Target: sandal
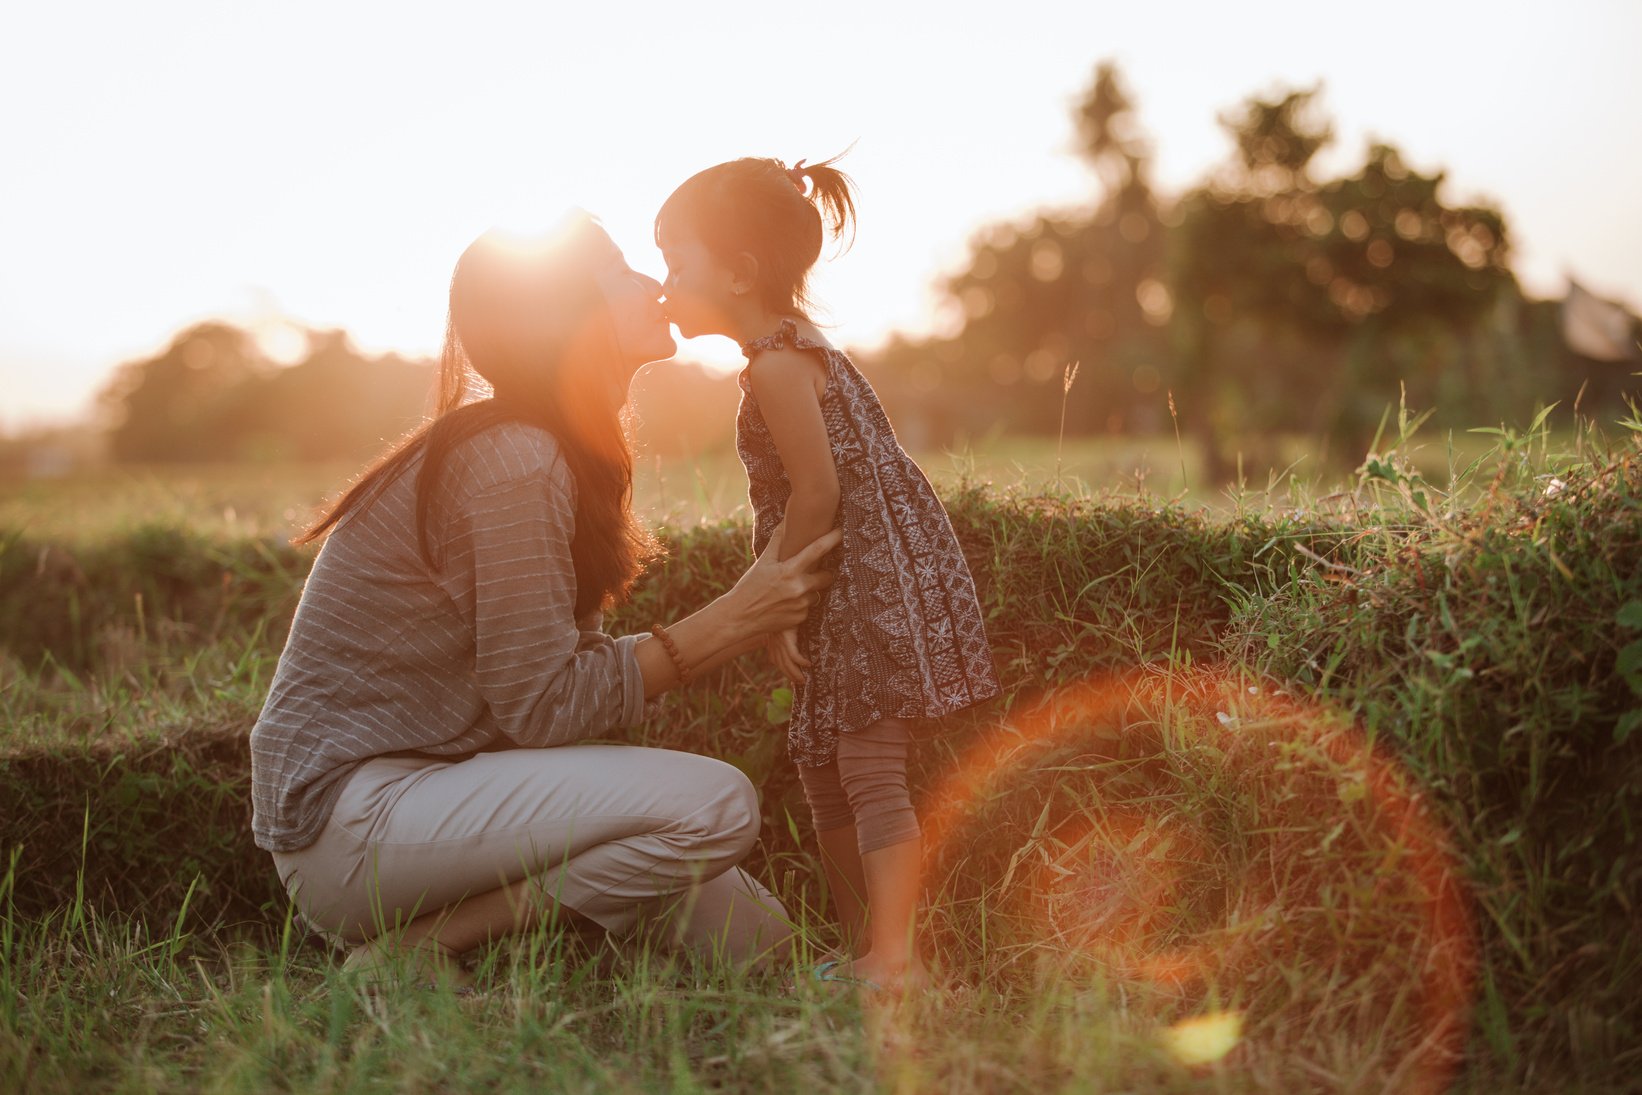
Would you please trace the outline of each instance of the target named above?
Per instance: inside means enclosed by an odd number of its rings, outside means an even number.
[[[820,963],[812,969],[812,980],[825,983],[845,985],[866,989],[879,994],[885,991],[882,986],[868,979],[853,977],[836,971],[844,962],[841,958]]]

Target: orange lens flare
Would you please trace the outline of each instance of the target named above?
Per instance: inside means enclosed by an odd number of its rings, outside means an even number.
[[[1331,979],[1348,978],[1398,1026],[1399,1088],[1442,1091],[1462,1051],[1474,978],[1475,944],[1468,904],[1447,836],[1427,805],[1425,793],[1394,757],[1338,714],[1213,670],[1183,672],[1136,672],[1095,677],[1049,692],[960,755],[926,800],[924,831],[930,862],[955,872],[989,842],[1009,842],[1008,868],[983,899],[1030,942],[1182,997],[1250,997],[1254,1030],[1285,1008],[1304,1006],[1306,989],[1281,980],[1315,972],[1318,1015]]]
[[[1094,817],[1080,816],[1058,825],[1046,843],[1063,849],[1043,862],[1028,893],[1042,924],[1043,937],[1062,949],[1095,957],[1122,975],[1178,987],[1198,977],[1211,963],[1207,943],[1151,949],[1146,942],[1166,932],[1183,895],[1183,876],[1193,863],[1205,862],[1209,853],[1202,834],[1129,808],[1112,806]]]

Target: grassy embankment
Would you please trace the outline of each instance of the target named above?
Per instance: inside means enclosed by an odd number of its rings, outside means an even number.
[[[1642,470],[1634,425],[1616,443],[1582,432],[1560,453],[1542,432],[1503,436],[1482,460],[1412,475],[1409,437],[1342,491],[1233,496],[1215,513],[1163,497],[948,487],[949,506],[979,582],[1008,696],[922,747],[916,781],[930,832],[927,946],[946,977],[968,989],[882,1012],[764,978],[641,955],[592,964],[579,942],[547,932],[483,955],[478,1002],[415,994],[368,999],[290,924],[266,858],[248,843],[244,735],[264,693],[308,558],[261,528],[167,514],[129,530],[43,537],[15,526],[0,538],[0,846],[0,1088],[463,1089],[491,1084],[587,1089],[1205,1090],[1621,1090],[1642,1065],[1635,834],[1642,783]],[[751,866],[789,902],[814,950],[830,941],[799,795],[769,719],[773,673],[749,661],[678,697],[642,740],[733,758],[762,786],[767,826]],[[732,518],[689,528],[611,628],[619,632],[692,608],[735,576],[744,560],[745,528]],[[1214,1069],[1190,1070],[1159,1049],[1157,1030],[1185,1017],[1225,1010],[1242,1016],[1242,1042]]]

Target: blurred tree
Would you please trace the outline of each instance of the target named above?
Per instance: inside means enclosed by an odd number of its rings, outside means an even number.
[[[267,360],[251,334],[224,322],[210,321],[183,330],[161,354],[120,366],[98,400],[108,431],[111,458],[121,462],[203,462],[245,459],[334,459],[366,457],[422,420],[432,377],[432,365],[394,357],[366,358],[359,354],[341,331],[310,332],[307,357],[284,369]]]
[[[433,363],[390,355],[371,357],[361,354],[342,330],[306,331],[307,351],[296,363],[281,368],[266,358],[251,333],[215,320],[181,331],[161,354],[120,366],[99,397],[112,458],[122,462],[301,461],[366,459],[420,424],[428,412],[434,373]],[[711,372],[696,364],[671,362],[648,366],[633,384],[631,428],[639,453],[690,456],[732,445],[739,388],[734,374]]]
[[[209,321],[184,329],[157,356],[122,364],[98,397],[99,411],[108,425],[111,457],[122,462],[196,461],[222,459],[232,453],[234,405],[245,385],[266,374],[272,367],[247,332],[223,322]]]
[[[1313,179],[1312,159],[1332,138],[1332,126],[1319,112],[1315,89],[1250,100],[1221,120],[1236,144],[1235,158],[1180,200],[1181,223],[1170,244],[1169,283],[1174,302],[1171,326],[1183,415],[1204,451],[1210,478],[1223,481],[1229,469],[1222,437],[1235,433],[1250,439],[1295,426],[1326,432],[1352,460],[1359,458],[1382,414],[1405,381],[1415,406],[1432,407],[1441,394],[1476,391],[1483,378],[1464,374],[1476,362],[1467,344],[1500,300],[1515,295],[1503,215],[1485,206],[1448,206],[1440,198],[1443,174],[1423,175],[1407,167],[1395,147],[1374,143],[1357,173],[1326,181]]]
[[[1142,134],[1135,106],[1121,79],[1115,63],[1109,60],[1097,63],[1092,84],[1074,108],[1073,114],[1079,152],[1100,178],[1108,194],[1150,195],[1151,189],[1147,177],[1150,165],[1150,148]]]
[[[941,286],[962,327],[951,341],[928,347],[895,346],[878,360],[882,365],[931,351],[941,387],[950,394],[965,393],[961,412],[945,415],[948,423],[976,435],[998,426],[1047,434],[1059,428],[1065,368],[1080,361],[1078,380],[1067,398],[1066,429],[1073,434],[1125,427],[1138,397],[1158,403],[1167,306],[1164,276],[1164,225],[1149,180],[1150,157],[1131,102],[1114,64],[1103,61],[1074,111],[1079,151],[1101,183],[1100,196],[1090,209],[1036,217],[1022,226],[992,226],[975,237],[967,265]]]
[[[417,427],[431,410],[429,402],[434,373],[431,363],[404,359],[392,354],[370,359],[358,353],[342,330],[308,332],[309,350],[301,361],[267,375],[243,389],[235,411],[236,438],[227,456],[266,460],[363,459],[380,451],[397,438]]]
[[[1414,171],[1392,143],[1370,143],[1358,167],[1329,177],[1315,163],[1334,135],[1317,87],[1252,97],[1219,119],[1232,141],[1232,156],[1176,201],[1159,198],[1150,182],[1151,154],[1117,68],[1106,61],[1072,111],[1078,150],[1101,184],[1090,206],[987,227],[974,236],[965,265],[941,284],[953,333],[924,341],[892,340],[866,362],[895,417],[932,441],[1004,431],[1051,432],[1058,427],[1063,369],[1071,360],[1083,363],[1067,404],[1067,432],[1166,429],[1164,389],[1168,387],[1215,483],[1228,479],[1234,450],[1267,465],[1282,463],[1276,442],[1284,432],[1324,438],[1323,456],[1355,464],[1403,388],[1412,407],[1434,409],[1451,426],[1526,418],[1538,403],[1586,394],[1618,410],[1628,373],[1568,344],[1595,345],[1588,330],[1600,326],[1602,347],[1624,343],[1625,309],[1576,300],[1548,310],[1524,299],[1510,271],[1509,227],[1497,208],[1447,200],[1444,173]]]

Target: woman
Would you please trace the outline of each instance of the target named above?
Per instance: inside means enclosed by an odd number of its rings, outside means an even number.
[[[757,795],[738,770],[713,759],[663,750],[579,743],[640,722],[649,699],[801,622],[831,577],[812,568],[842,536],[835,530],[782,563],[775,543],[723,597],[650,635],[613,638],[601,633],[602,610],[625,595],[655,545],[630,515],[631,457],[619,418],[636,368],[674,352],[656,281],[632,271],[596,221],[577,215],[549,243],[522,247],[489,233],[467,248],[453,275],[437,417],[363,476],[300,541],[327,537],[310,574],[264,708],[251,734],[255,833],[306,920],[335,941],[353,945],[349,966],[377,968],[402,950],[422,972],[461,981],[461,954],[562,908],[621,934],[644,922],[665,927],[678,942],[749,960],[788,937],[781,905],[735,866],[757,837]],[[490,386],[490,398],[469,399],[474,373]]]

